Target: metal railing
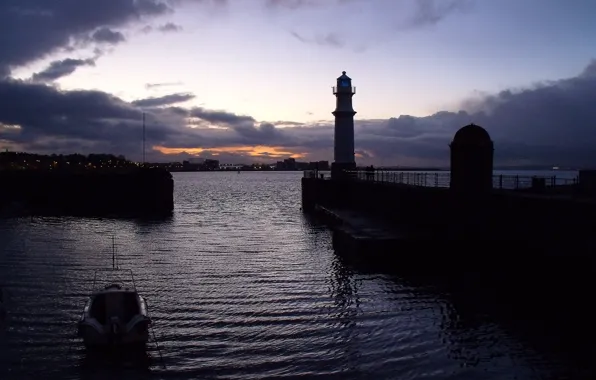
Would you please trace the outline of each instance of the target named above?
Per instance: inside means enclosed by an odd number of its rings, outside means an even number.
[[[425,187],[450,188],[450,172],[406,172],[374,170],[374,172],[368,171],[352,171],[348,172],[351,178],[357,180],[400,184],[414,186]],[[578,178],[565,178],[553,176],[535,176],[503,175],[493,175],[493,188],[498,189],[529,189],[535,187],[551,187],[567,185],[573,185],[578,183]],[[318,178],[316,171],[304,171],[304,178]]]
[[[304,170],[303,173],[303,177],[306,178],[313,178],[326,179],[330,179],[330,173],[329,171],[309,170]]]
[[[354,171],[350,172],[352,178],[359,180],[366,181],[383,182],[401,184],[424,187],[433,187],[450,188],[450,172],[444,172],[429,173],[425,172],[400,172],[375,170],[374,172],[368,171]]]

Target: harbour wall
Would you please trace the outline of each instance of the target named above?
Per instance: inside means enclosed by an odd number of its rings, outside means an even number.
[[[173,195],[173,179],[170,173],[163,169],[133,168],[131,169],[89,170],[80,171],[58,170],[47,171],[35,170],[13,170],[0,172],[0,209],[17,208],[17,213],[84,216],[158,216],[171,214],[174,206]]]
[[[596,241],[593,230],[596,219],[596,202],[585,198],[581,199],[570,197],[545,195],[503,190],[495,190],[485,193],[467,194],[447,188],[427,187],[351,179],[335,180],[315,178],[302,178],[302,203],[304,212],[313,211],[316,205],[332,208],[356,210],[392,224],[414,237],[457,239],[463,238],[467,239],[480,238],[502,240],[532,240],[533,242],[562,241],[566,239],[572,244],[579,241]]]

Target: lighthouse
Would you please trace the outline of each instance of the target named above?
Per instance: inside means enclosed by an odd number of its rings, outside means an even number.
[[[356,166],[355,162],[354,143],[354,116],[356,113],[352,106],[352,98],[355,93],[355,87],[352,86],[351,79],[347,76],[344,70],[341,75],[337,80],[337,84],[333,88],[333,93],[336,97],[336,109],[332,112],[335,117],[334,138],[334,161],[332,165],[331,175],[334,179],[342,177],[342,172],[346,170],[355,170]]]

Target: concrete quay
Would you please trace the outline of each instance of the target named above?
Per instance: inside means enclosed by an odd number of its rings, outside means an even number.
[[[143,168],[127,168],[125,169],[104,169],[75,171],[71,170],[12,170],[0,171],[0,211],[9,209],[11,216],[34,215],[102,216],[131,217],[158,217],[171,215],[174,207],[173,194],[173,177],[167,170]]]
[[[391,226],[383,222],[354,211],[343,209],[332,209],[317,205],[313,211],[316,215],[318,219],[323,221],[333,230],[333,245],[335,249],[347,254],[355,254],[358,252],[366,252],[369,259],[373,256],[384,254],[390,248],[407,238],[408,237]]]

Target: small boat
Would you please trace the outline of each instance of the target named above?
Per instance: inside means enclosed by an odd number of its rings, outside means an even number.
[[[129,272],[132,282],[133,288],[125,288],[117,283],[113,283],[93,292],[86,304],[78,326],[78,336],[82,338],[86,347],[93,348],[123,346],[145,346],[149,339],[149,329],[151,325],[151,320],[149,316],[145,299],[139,295],[134,284],[134,278],[131,270],[120,269],[115,266],[113,257],[113,267],[102,271]],[[97,273],[103,270],[97,270],[95,274],[92,288],[96,289]]]

